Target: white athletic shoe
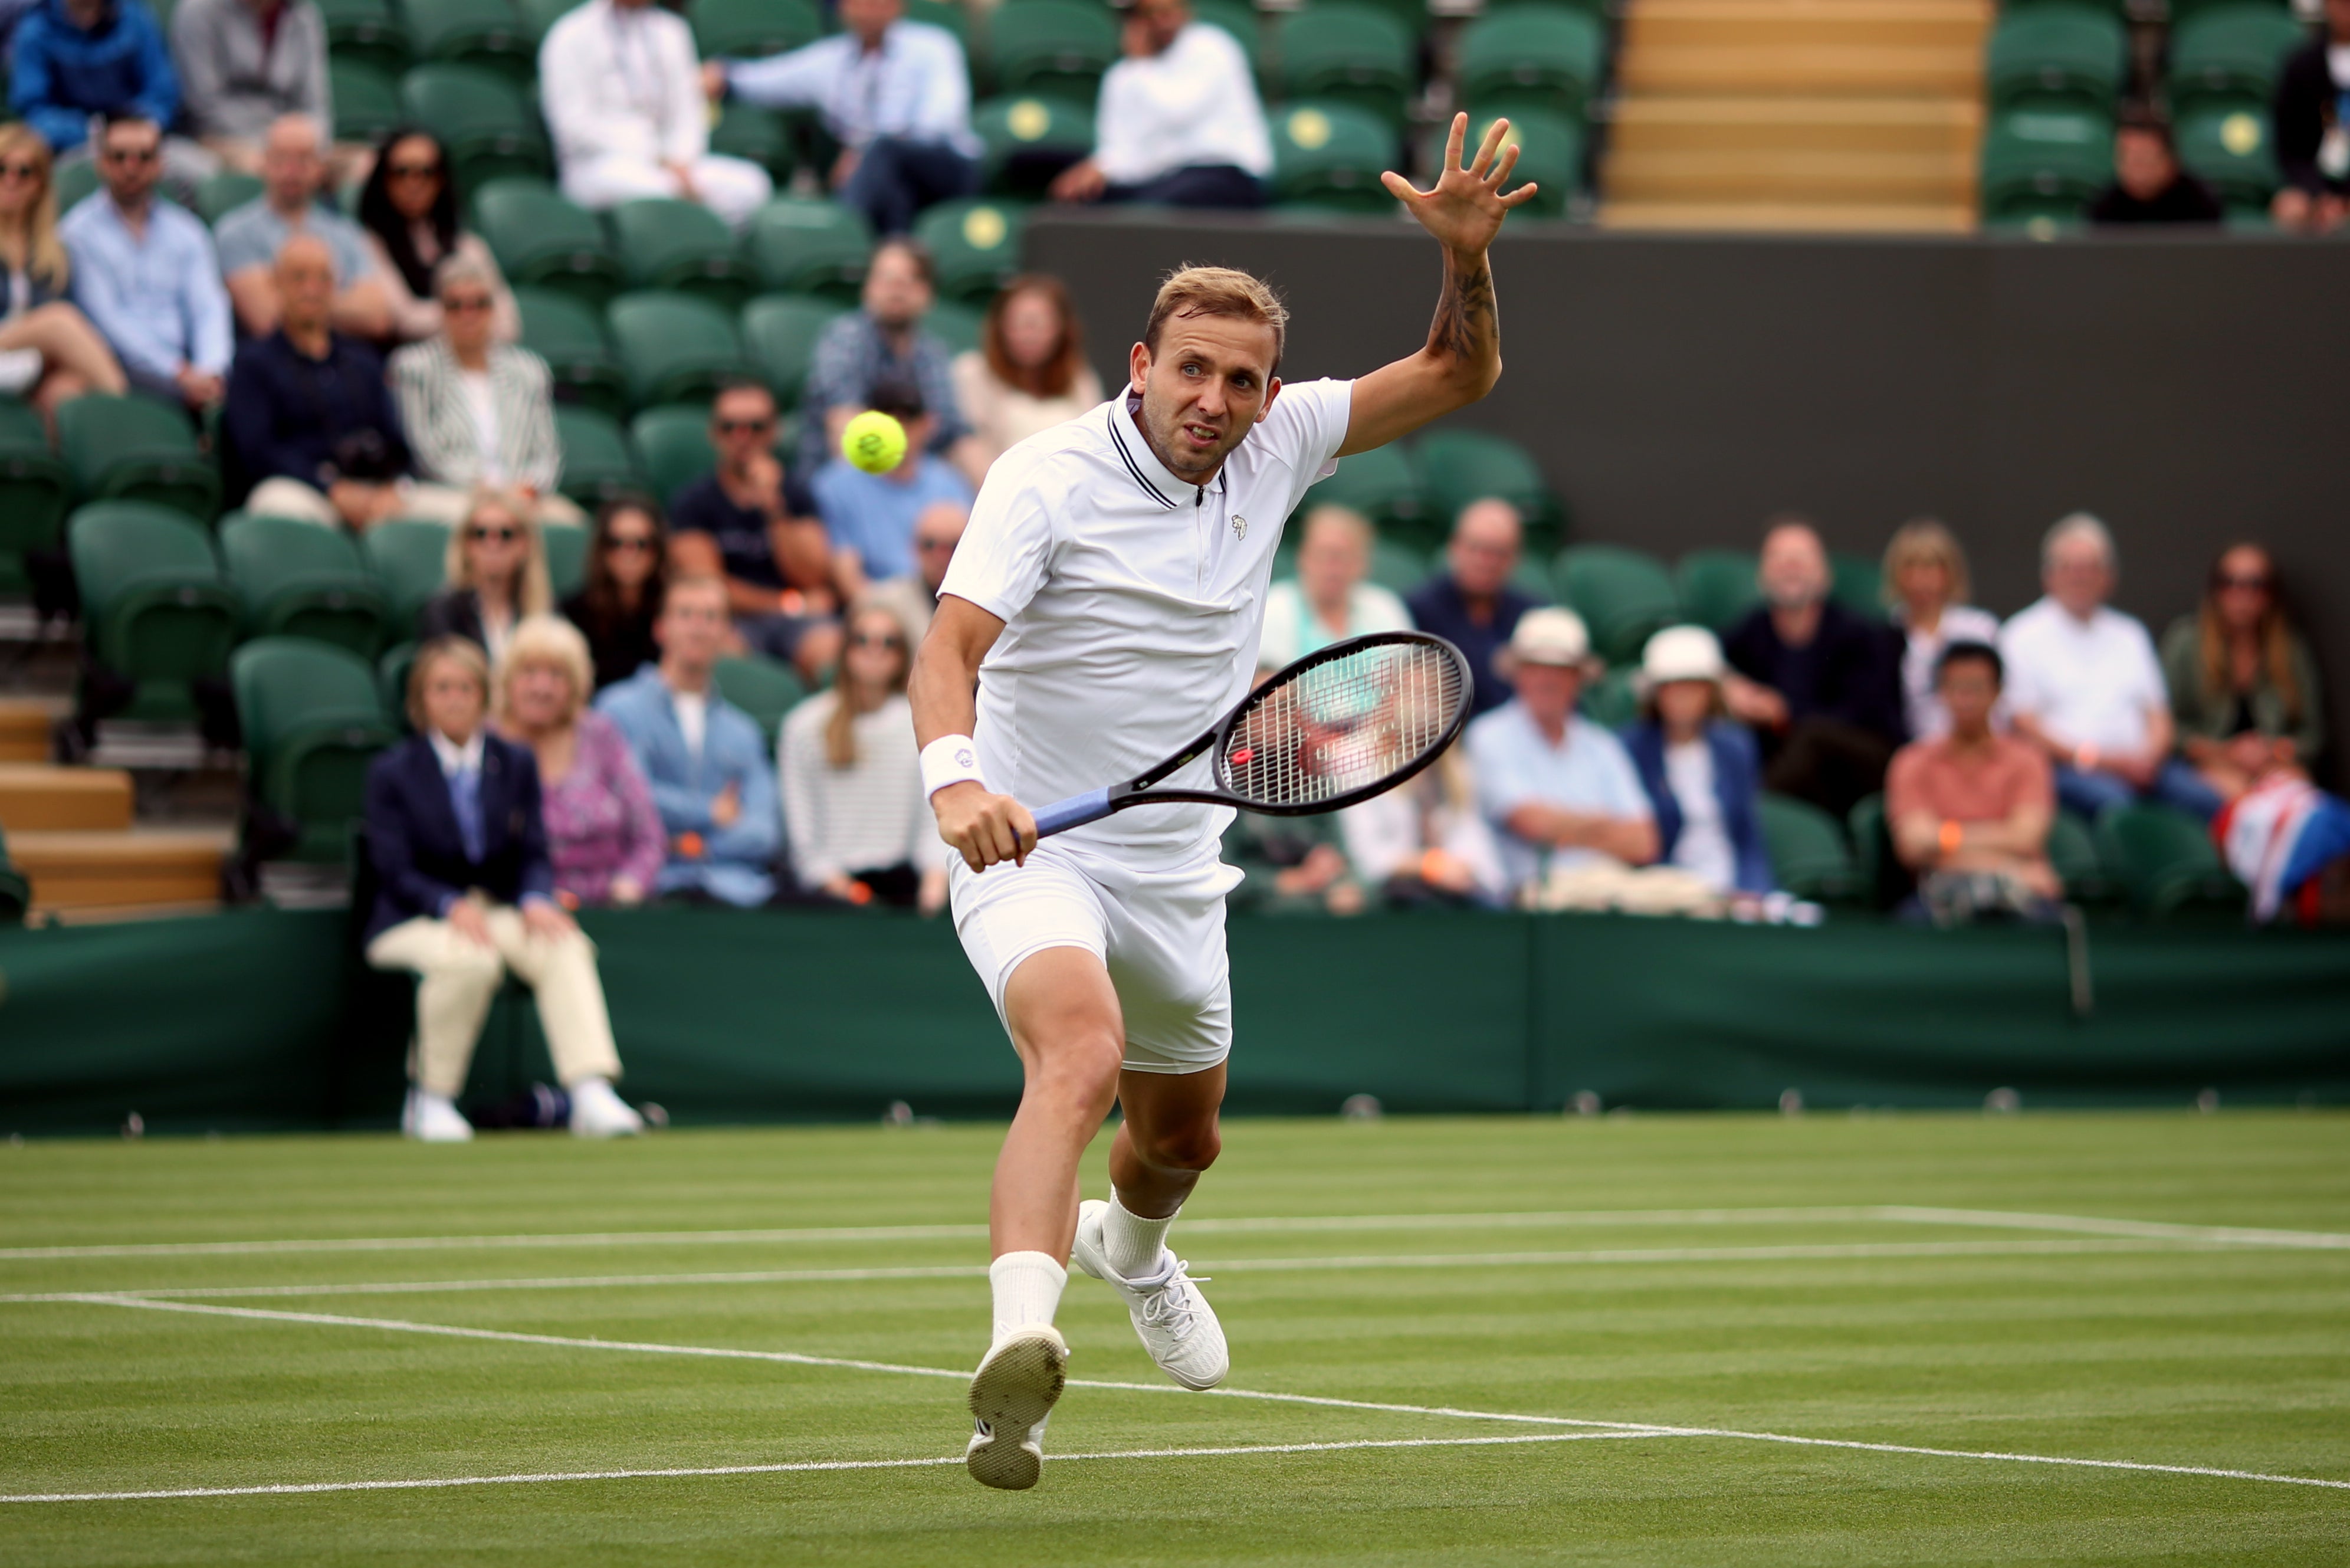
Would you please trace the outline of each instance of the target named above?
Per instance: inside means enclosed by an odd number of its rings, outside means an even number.
[[[976,1427],[966,1450],[966,1465],[972,1477],[988,1487],[1023,1490],[1036,1484],[1042,1465],[1041,1439],[1050,1411],[1064,1389],[1068,1349],[1060,1333],[1049,1324],[1024,1328],[995,1343],[972,1379],[968,1401]]]
[[[416,1087],[411,1087],[403,1112],[401,1128],[405,1137],[421,1141],[444,1143],[471,1141],[475,1130],[448,1097]]]
[[[1112,1285],[1127,1301],[1133,1327],[1154,1361],[1174,1382],[1192,1390],[1205,1390],[1221,1384],[1230,1370],[1228,1345],[1215,1313],[1189,1277],[1184,1262],[1162,1247],[1159,1269],[1148,1278],[1131,1279],[1119,1275],[1107,1261],[1102,1234],[1108,1204],[1099,1199],[1082,1202],[1070,1260],[1082,1271]]]
[[[568,1088],[571,1106],[568,1124],[572,1135],[583,1137],[605,1137],[632,1136],[642,1132],[644,1125],[641,1116],[619,1097],[608,1080],[598,1077],[585,1080]]]

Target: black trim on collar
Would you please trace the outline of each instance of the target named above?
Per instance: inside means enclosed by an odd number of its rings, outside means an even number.
[[[1114,405],[1108,413],[1107,428],[1122,461],[1138,484],[1168,510],[1175,510],[1178,505],[1148,478],[1134,459],[1119,429],[1121,408]]]

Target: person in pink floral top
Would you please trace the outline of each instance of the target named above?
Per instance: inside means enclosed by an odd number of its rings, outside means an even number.
[[[533,749],[542,781],[544,819],[558,897],[572,905],[632,905],[644,900],[664,862],[665,835],[647,782],[616,725],[587,705],[593,690],[593,665],[585,638],[569,622],[553,615],[536,615],[517,624],[497,670],[498,727],[507,737]]]

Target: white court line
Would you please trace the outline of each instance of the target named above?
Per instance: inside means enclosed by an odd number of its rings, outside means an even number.
[[[1219,1386],[1200,1396],[1351,1409],[1572,1428],[1597,1433],[1705,1438],[1858,1451],[2133,1472],[2189,1475],[2350,1491],[2350,1481],[2220,1468],[1881,1443],[1727,1428],[1608,1421],[1347,1399]],[[653,1342],[619,1342],[389,1320],[93,1294],[78,1298],[90,1303],[151,1310],[355,1327],[556,1346],[777,1362],[962,1380],[970,1376],[966,1371],[773,1351],[680,1345]],[[1188,1393],[1171,1385],[1071,1378],[1067,1386],[1159,1394]]]
[[[1903,1206],[1876,1206],[1873,1215],[1888,1220],[1991,1228],[2042,1230],[2199,1241],[2217,1244],[2324,1250],[2350,1249],[2350,1234],[2270,1229],[2178,1224],[2167,1222],[2022,1212]]]

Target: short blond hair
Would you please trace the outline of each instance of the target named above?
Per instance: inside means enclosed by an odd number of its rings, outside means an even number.
[[[452,587],[475,587],[464,549],[465,535],[484,510],[497,510],[515,518],[526,549],[525,561],[515,585],[516,610],[523,616],[547,614],[555,607],[550,576],[536,503],[519,493],[484,485],[473,493],[463,520],[450,532],[444,559],[445,586]]]
[[[1363,514],[1351,507],[1334,503],[1326,503],[1315,506],[1306,513],[1300,528],[1300,543],[1316,528],[1335,528],[1353,545],[1367,555],[1374,548],[1377,539],[1376,529]]]
[[[1950,529],[1937,520],[1923,517],[1903,524],[1892,536],[1885,552],[1882,569],[1882,595],[1888,606],[1900,603],[1897,582],[1901,572],[1912,564],[1939,565],[1946,572],[1949,587],[1948,603],[1952,606],[1968,604],[1970,595],[1970,575],[1963,548]]]
[[[482,649],[469,639],[452,635],[429,641],[419,649],[409,670],[405,707],[412,727],[421,733],[429,728],[422,697],[432,668],[443,662],[457,664],[476,684],[486,708],[491,694],[490,670]]]
[[[502,718],[511,711],[511,684],[523,670],[534,667],[552,668],[563,673],[572,684],[571,701],[564,722],[575,722],[592,693],[594,683],[593,660],[587,640],[578,629],[560,616],[542,614],[525,617],[516,624],[495,670],[496,706]]]
[[[1277,371],[1284,353],[1288,312],[1275,291],[1253,275],[1231,268],[1185,265],[1171,272],[1160,284],[1144,330],[1144,345],[1155,353],[1166,321],[1210,315],[1260,322],[1272,329],[1274,348],[1271,370]]]

